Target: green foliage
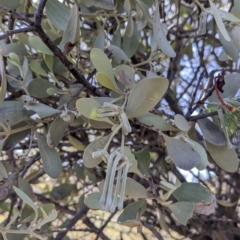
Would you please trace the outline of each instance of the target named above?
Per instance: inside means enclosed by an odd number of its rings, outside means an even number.
[[[201,234],[206,225],[194,226],[192,218],[198,219],[197,214],[214,214],[217,203],[225,207],[232,207],[236,204],[225,202],[226,198],[234,201],[233,189],[239,187],[236,179],[229,188],[220,189],[218,181],[225,183],[232,175],[224,175],[233,172],[237,175],[239,160],[234,145],[233,137],[238,137],[240,104],[236,94],[240,85],[240,73],[228,74],[225,78],[226,86],[223,91],[223,80],[212,87],[213,76],[219,69],[209,70],[217,65],[232,70],[232,61],[237,63],[240,49],[240,1],[234,1],[234,7],[228,13],[226,1],[208,1],[204,4],[197,0],[191,5],[182,1],[165,2],[149,0],[80,0],[76,1],[42,0],[34,1],[0,0],[1,31],[0,42],[0,150],[2,155],[0,165],[0,215],[7,218],[1,223],[0,231],[3,239],[55,239],[69,239],[65,236],[79,221],[105,240],[104,226],[98,231],[92,221],[94,214],[89,209],[112,212],[111,218],[118,210],[117,224],[137,228],[140,233],[144,225],[150,229],[159,225],[171,236],[172,230],[181,233],[188,232]],[[205,184],[182,181],[190,174]],[[180,227],[173,228],[175,221],[190,227],[180,231]],[[218,193],[225,200],[218,200],[212,192]],[[86,231],[76,227],[76,233]],[[226,106],[234,106],[234,111],[229,110]]]

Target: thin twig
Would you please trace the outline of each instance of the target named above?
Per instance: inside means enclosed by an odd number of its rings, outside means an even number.
[[[18,33],[23,33],[24,31],[24,33],[33,31],[35,29],[32,27],[24,27],[26,28],[22,28],[11,30],[6,31],[4,34],[0,35],[0,40],[4,39],[8,37]]]
[[[186,118],[188,118],[192,112],[192,107],[196,98],[196,95],[201,81],[203,78],[203,74],[204,76],[205,71],[203,70],[199,77],[196,87],[191,100],[190,104],[188,108],[188,111],[186,115]]]
[[[96,237],[95,240],[98,240],[101,235],[101,234],[105,228],[114,216],[115,215],[117,211],[116,211],[112,213],[111,214],[102,226],[99,230],[99,232],[98,232]]]
[[[62,240],[67,233],[69,231],[70,231],[73,226],[84,216],[85,216],[88,210],[88,209],[89,208],[85,207],[83,208],[79,211],[76,214],[69,222],[66,226],[66,228],[58,233],[56,237],[55,236],[54,240]]]
[[[195,121],[199,119],[210,117],[218,115],[218,112],[217,111],[213,111],[215,112],[205,113],[199,114],[194,116],[190,116],[188,119],[190,121]]]
[[[142,222],[143,226],[149,229],[155,236],[158,240],[164,240],[160,233],[151,225],[145,222]]]

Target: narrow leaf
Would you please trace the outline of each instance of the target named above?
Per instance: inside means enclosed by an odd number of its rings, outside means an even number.
[[[164,32],[162,24],[160,21],[159,4],[157,0],[157,3],[155,11],[153,18],[153,31],[154,37],[159,47],[167,56],[171,57],[175,57],[176,55],[175,51],[173,49],[169,43]]]
[[[58,178],[62,171],[62,163],[58,153],[54,148],[50,148],[47,144],[46,137],[37,133],[38,143],[39,148],[41,157],[43,162],[43,165],[44,169],[46,172],[51,178],[56,179]]]
[[[73,45],[79,40],[79,28],[80,30],[79,23],[79,12],[78,5],[76,4],[74,4],[71,9],[69,18],[65,29],[64,32],[61,42],[58,47],[63,51],[65,51],[66,44],[70,44],[69,43]]]
[[[69,134],[68,138],[70,143],[74,146],[72,147],[75,147],[77,150],[84,151],[85,147],[82,142],[81,142],[76,138]]]
[[[2,161],[0,161],[0,180],[1,182],[3,178],[8,178],[8,174],[6,169],[4,165],[3,166]]]
[[[0,55],[0,64],[1,80],[0,95],[0,103],[4,101],[6,93],[7,87],[7,83],[6,76],[5,67],[4,60],[2,55]]]
[[[137,118],[138,121],[150,127],[151,127],[151,129],[158,131],[178,131],[178,129],[174,127],[163,118],[155,114],[149,112],[145,114],[138,117]]]
[[[51,116],[55,114],[61,113],[61,111],[57,109],[55,109],[44,104],[40,103],[37,103],[29,105],[27,104],[23,106],[28,110],[31,110],[35,112],[39,115],[40,118],[43,118]]]
[[[54,147],[58,147],[57,146],[62,139],[68,126],[68,123],[65,121],[59,116],[57,116],[51,124],[49,130],[49,136]]]
[[[223,23],[222,18],[218,9],[212,1],[213,0],[209,0],[210,5],[212,12],[214,16],[214,18],[219,29],[219,30],[227,41],[231,41],[231,39],[226,29],[224,24]]]
[[[16,193],[23,201],[24,202],[27,204],[34,210],[35,214],[35,219],[37,219],[38,215],[37,207],[36,206],[31,198],[20,189],[14,186],[13,187],[13,188]]]

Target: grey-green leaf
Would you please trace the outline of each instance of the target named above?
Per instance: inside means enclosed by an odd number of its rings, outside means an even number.
[[[50,0],[52,1],[47,1],[46,6],[46,14],[52,23],[54,25],[60,29],[61,30],[65,30],[67,25],[70,14],[70,7],[69,7],[57,0]]]
[[[231,41],[231,39],[226,29],[224,24],[223,23],[222,18],[218,9],[212,1],[213,0],[209,0],[210,5],[212,12],[214,16],[214,18],[219,29],[219,30],[227,41]]]
[[[122,225],[124,225],[130,227],[140,226],[141,225],[140,218],[143,212],[147,209],[146,202],[146,201],[142,199],[135,202],[131,203],[122,211],[117,220],[118,223]]]
[[[161,22],[160,21],[159,4],[157,0],[157,4],[153,18],[153,31],[154,37],[157,43],[159,48],[167,55],[170,57],[175,57],[176,55],[175,51],[173,49],[169,43],[164,32],[164,30]]]
[[[119,65],[115,68],[114,72],[116,79],[129,88],[132,89],[136,83],[135,80],[135,73],[133,69],[127,65]]]
[[[160,101],[167,89],[169,83],[167,79],[163,77],[157,77],[155,78],[147,78],[142,80],[135,85],[129,95],[127,104],[126,111],[128,118],[138,117],[144,114],[153,109],[156,104]]]
[[[203,118],[205,119],[199,119],[197,122],[202,132],[203,136],[206,140],[212,144],[216,145],[217,146],[223,146],[227,143],[225,135],[216,124],[211,121],[207,118]]]
[[[0,180],[1,182],[3,178],[8,178],[8,174],[6,169],[4,165],[3,166],[2,161],[0,161]]]
[[[12,126],[17,124],[27,119],[29,119],[27,118],[33,114],[33,112],[32,111],[28,111],[24,108],[24,104],[22,102],[14,101],[5,101],[1,103],[0,104],[0,122],[6,124],[7,121],[8,123],[8,124]]]
[[[18,185],[19,189],[20,189],[31,198],[33,197],[33,191],[31,186],[27,180],[22,178],[22,177],[19,176],[18,179]]]
[[[29,93],[32,97],[41,98],[45,98],[51,96],[47,93],[47,89],[52,88],[57,91],[59,90],[50,82],[46,80],[40,78],[36,78],[38,79],[35,79],[29,83],[28,88]]]
[[[163,118],[155,114],[149,112],[145,114],[138,117],[137,118],[138,121],[150,127],[151,127],[151,129],[158,131],[179,131],[178,129],[174,127]]]
[[[29,36],[29,42],[32,48],[33,48],[37,51],[41,53],[49,55],[53,55],[53,53],[43,42],[40,38],[40,37],[33,35],[35,36]]]
[[[148,196],[147,189],[142,185],[133,179],[131,178],[127,178],[126,182],[125,195],[126,198],[147,198]]]
[[[20,189],[14,186],[13,187],[13,188],[16,193],[23,201],[24,202],[30,206],[31,207],[32,207],[37,217],[38,214],[37,209],[37,208],[32,199],[25,193]]]
[[[0,95],[0,102],[3,102],[5,98],[7,87],[7,82],[6,77],[5,66],[3,57],[1,54],[0,59],[0,66],[1,80]]]
[[[136,52],[140,45],[141,38],[140,33],[137,28],[136,23],[134,23],[134,31],[132,37],[130,38],[126,36],[123,37],[122,48],[122,49],[126,54],[129,57],[127,58],[131,58]]]
[[[206,142],[206,147],[211,156],[217,165],[222,169],[227,172],[235,172],[238,170],[239,164],[239,160],[236,153],[234,149],[228,149],[226,145],[224,146],[216,146],[208,142]]]
[[[101,193],[97,192],[93,193],[91,193],[87,195],[84,199],[84,203],[88,208],[97,210],[100,209],[101,209],[100,201],[101,195]]]
[[[168,206],[177,220],[184,225],[186,225],[188,220],[192,217],[194,208],[195,206],[193,202],[189,202],[184,201],[180,202],[174,203]]]
[[[58,147],[57,146],[62,139],[68,126],[68,123],[65,121],[59,116],[57,116],[51,124],[49,130],[49,136],[54,147]]]
[[[126,62],[130,60],[129,59],[128,57],[122,49],[117,46],[113,45],[111,45],[107,48],[112,52],[115,62],[116,60],[116,63],[120,64],[122,60]]]
[[[114,83],[115,81],[114,74],[112,68],[112,66],[108,58],[104,52],[100,49],[96,48],[93,48],[90,53],[90,58],[94,66],[97,70],[97,71],[105,73]]]
[[[56,179],[59,177],[62,171],[62,162],[58,153],[55,148],[51,148],[47,145],[47,141],[45,136],[42,135],[37,133],[38,143],[39,148],[42,161],[43,161],[43,166],[45,171],[51,178]]]
[[[6,7],[14,10],[15,9],[19,6],[21,1],[19,0],[14,0],[8,1],[10,0],[0,0],[0,4]]]
[[[111,124],[112,123],[109,118],[106,117],[100,118],[97,117],[98,111],[98,110],[101,106],[97,101],[91,98],[81,98],[76,101],[76,107],[79,112],[80,113],[86,117],[93,120],[98,121],[103,121]]]
[[[149,172],[150,160],[150,153],[148,149],[149,148],[145,148],[139,151],[134,153],[135,157],[138,162],[138,167],[141,172],[146,176],[148,176]]]
[[[83,157],[84,165],[89,168],[92,168],[96,166],[100,163],[102,162],[102,160],[101,158],[95,159],[92,157],[92,153],[100,149],[103,149],[105,146],[107,142],[111,135],[110,133],[109,135],[102,137],[99,138],[95,140],[88,145],[84,151]]]
[[[194,150],[197,151],[201,158],[201,159],[200,163],[196,165],[196,168],[200,171],[206,169],[206,168],[208,164],[208,159],[206,151],[198,142],[193,141],[189,139],[189,141],[193,143],[194,144],[193,147]]]
[[[186,132],[190,129],[191,125],[190,124],[182,115],[178,114],[177,113],[174,117],[174,122],[177,127],[182,131]]]
[[[193,183],[183,182],[180,187],[176,189],[173,193],[174,197],[179,201],[189,201],[197,203],[197,202],[201,202],[210,203],[212,198],[212,194],[210,190],[198,183]]]
[[[61,111],[57,109],[52,108],[47,105],[40,103],[36,103],[34,104],[25,104],[24,106],[27,110],[31,110],[35,112],[39,115],[40,118],[43,118],[51,116],[55,114],[61,113]]]
[[[196,165],[200,163],[201,159],[201,158],[198,152],[194,150],[193,146],[186,142],[180,139],[175,138],[166,136],[167,135],[163,135],[163,136],[165,140],[168,153],[171,159],[176,166],[184,170],[189,170],[196,166]]]
[[[99,30],[98,34],[96,38],[93,46],[94,48],[98,48],[102,50],[104,50],[105,42],[105,36],[104,27],[101,27]]]
[[[116,82],[111,80],[106,74],[102,72],[98,72],[96,75],[96,78],[99,83],[103,86],[116,92],[120,94],[123,94],[117,85]]]
[[[238,53],[240,49],[238,49],[234,43],[234,38],[233,36],[233,41],[227,41],[223,36],[220,31],[219,34],[219,39],[222,44],[223,47],[227,55],[228,59],[232,59],[230,60],[237,62],[238,58]],[[221,56],[220,54],[219,58]]]
[[[75,44],[79,39],[79,12],[78,5],[76,4],[74,4],[71,9],[69,18],[67,23],[66,28],[63,35],[62,40],[58,47],[63,51],[65,50],[65,45],[71,43],[71,44]]]

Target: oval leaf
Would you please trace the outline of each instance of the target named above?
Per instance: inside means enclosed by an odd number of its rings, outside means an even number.
[[[91,193],[87,195],[84,199],[84,203],[88,208],[97,210],[100,209],[101,209],[100,201],[101,195],[101,193],[97,192],[93,193]]]
[[[104,52],[100,49],[96,48],[93,48],[90,53],[90,58],[94,66],[97,70],[97,71],[105,73],[111,80],[112,82],[116,84],[115,81],[114,74],[112,68],[112,66],[108,58]]]
[[[99,83],[103,86],[116,92],[120,94],[123,94],[116,84],[116,83],[111,80],[106,74],[102,72],[99,72],[96,74],[96,78]]]
[[[36,216],[34,217],[37,218],[38,213],[37,208],[32,199],[25,193],[20,189],[14,186],[13,187],[13,188],[16,193],[23,201],[24,202],[30,206],[34,211]]]
[[[199,119],[197,122],[202,132],[203,136],[206,140],[212,144],[216,145],[217,146],[223,146],[227,143],[225,135],[216,124],[211,121],[207,118],[203,118],[205,119]]]
[[[29,83],[28,88],[29,93],[32,97],[41,98],[45,98],[51,96],[47,93],[47,89],[52,88],[57,91],[59,90],[53,85],[53,84],[48,81],[38,78],[40,79],[35,79]]]
[[[212,194],[210,190],[198,183],[193,183],[183,182],[180,187],[176,189],[173,193],[174,197],[179,201],[189,201],[197,203],[198,202],[210,203],[212,200]]]
[[[177,113],[174,117],[174,122],[177,127],[182,131],[186,132],[190,129],[191,125],[190,124],[182,115],[178,114]]]
[[[227,172],[234,172],[238,170],[239,162],[239,160],[236,153],[234,149],[230,149],[226,147],[228,146],[215,146],[208,142],[206,142],[206,147],[211,156],[217,165],[222,169]]]
[[[174,216],[178,221],[184,225],[186,225],[188,220],[193,216],[193,211],[195,206],[194,203],[190,202],[183,202],[185,201],[181,202],[174,203],[168,206],[172,212]]]
[[[103,149],[105,146],[107,142],[111,135],[110,133],[109,135],[102,137],[99,138],[95,140],[87,146],[84,152],[83,157],[84,165],[89,168],[92,168],[98,165],[102,160],[101,158],[95,159],[92,158],[92,153],[100,149]]]
[[[120,81],[123,84],[131,89],[133,88],[136,83],[135,80],[135,74],[134,70],[130,67],[126,65],[119,65],[115,68],[114,72],[115,76],[119,82]]]
[[[97,117],[98,111],[98,110],[101,106],[97,101],[91,98],[81,98],[76,101],[76,107],[79,112],[80,113],[86,117],[93,120],[98,121],[103,121],[111,124],[112,123],[110,119],[106,117],[100,118]]]
[[[163,77],[159,77],[155,78],[150,78],[144,79],[137,83],[133,88],[128,98],[128,102],[127,104],[126,111],[128,118],[138,117],[153,109],[156,104],[160,101],[167,89],[169,83],[167,79]]]
[[[184,170],[189,170],[196,166],[196,165],[200,163],[201,159],[201,158],[198,152],[194,150],[193,146],[186,142],[182,140],[170,137],[163,135],[163,136],[165,140],[168,153],[171,158],[171,159],[176,166]]]

